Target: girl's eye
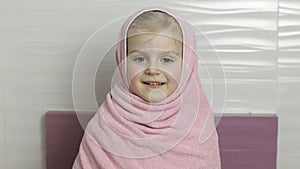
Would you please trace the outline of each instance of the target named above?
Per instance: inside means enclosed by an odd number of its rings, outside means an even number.
[[[174,62],[174,59],[170,57],[163,57],[161,60],[161,62],[166,63]]]
[[[143,56],[137,56],[139,57],[135,57],[133,60],[137,62],[143,63],[146,62],[146,58]]]

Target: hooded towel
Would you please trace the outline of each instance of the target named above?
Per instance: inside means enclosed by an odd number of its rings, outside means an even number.
[[[116,62],[118,66],[118,80],[106,97],[106,99],[87,126],[80,147],[79,152],[74,162],[73,169],[220,169],[220,159],[218,142],[218,138],[210,106],[202,88],[198,74],[198,59],[196,51],[196,38],[191,26],[180,16],[174,12],[168,9],[160,7],[150,7],[137,12],[127,19],[121,29],[116,54]],[[182,51],[183,61],[181,79],[177,89],[171,95],[161,102],[156,103],[152,103],[145,101],[130,91],[126,79],[126,41],[128,28],[135,18],[147,11],[161,11],[175,18],[182,30],[182,37],[183,47]]]

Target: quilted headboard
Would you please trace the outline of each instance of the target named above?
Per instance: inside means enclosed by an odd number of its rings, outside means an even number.
[[[221,157],[222,169],[276,169],[277,147],[277,131],[278,119],[276,115],[256,115],[246,114],[242,115],[232,114],[223,114],[223,115],[217,129],[219,137],[219,141]],[[46,127],[46,163],[47,169],[71,169],[80,144],[81,138],[84,132],[80,124],[74,111],[50,111],[46,113],[45,121]],[[85,118],[90,119],[91,115]]]

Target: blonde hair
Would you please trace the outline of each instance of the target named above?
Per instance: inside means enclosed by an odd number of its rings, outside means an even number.
[[[156,10],[152,11],[149,11],[144,13],[139,16],[133,21],[129,27],[127,34],[127,37],[142,33],[156,34],[167,30],[168,33],[172,33],[168,35],[171,36],[176,39],[180,41],[182,41],[182,31],[180,26],[176,19],[164,12]]]

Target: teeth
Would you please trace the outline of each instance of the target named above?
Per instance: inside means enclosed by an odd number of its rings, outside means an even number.
[[[152,85],[162,85],[162,83],[160,82],[144,82],[145,84]]]

